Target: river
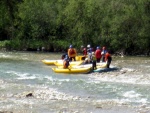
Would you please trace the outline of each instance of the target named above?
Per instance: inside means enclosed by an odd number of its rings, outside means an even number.
[[[118,68],[118,70],[106,72],[99,73],[79,74],[62,74],[54,73],[51,68],[55,66],[47,66],[40,61],[43,59],[61,59],[61,53],[53,53],[31,52],[0,52],[0,112],[4,112],[4,111],[16,113],[128,113],[150,113],[150,57],[136,57],[138,56],[130,57],[113,57],[113,60],[111,66],[114,66]],[[32,94],[28,97],[27,96],[28,94]]]

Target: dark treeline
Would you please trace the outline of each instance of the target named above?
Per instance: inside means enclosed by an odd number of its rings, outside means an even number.
[[[126,54],[149,54],[150,52],[150,0],[0,0],[0,40],[7,49],[14,50],[21,50],[29,48],[37,48],[44,47],[50,51],[59,51],[66,50],[70,44],[74,45],[78,50],[81,45],[87,46],[85,45],[90,44],[94,47],[99,46],[105,46],[114,52],[122,51]]]

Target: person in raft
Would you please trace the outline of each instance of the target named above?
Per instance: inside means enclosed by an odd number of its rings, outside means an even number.
[[[92,63],[92,48],[89,48],[87,58],[88,58],[88,62],[91,63]]]
[[[69,54],[65,53],[63,55],[62,53],[61,59],[64,60],[66,56],[67,55]]]
[[[67,67],[71,64],[69,64],[69,60],[68,55],[66,55],[63,62],[63,67],[64,69],[69,68]]]
[[[69,61],[72,61],[73,58],[75,62],[76,60],[75,58],[77,54],[75,47],[74,49],[72,45],[70,45],[68,51]]]
[[[84,56],[86,57],[87,55],[87,49],[85,48],[83,48],[83,52],[82,50]]]
[[[106,47],[103,47],[102,50],[101,54],[102,56],[102,62],[105,62],[105,55],[107,51],[106,52]]]
[[[99,46],[97,46],[97,48],[95,52],[95,55],[97,63],[99,63],[101,59],[102,55],[101,56],[101,51]]]
[[[112,59],[110,52],[111,51],[107,51],[105,55],[105,62],[107,62],[107,67],[108,69],[111,63]]]
[[[89,64],[89,62],[88,58],[85,58],[85,59],[82,64],[85,65],[85,64]]]
[[[89,43],[87,46],[87,55],[89,53],[91,49],[91,45]]]
[[[80,50],[81,54],[83,51],[84,47],[85,46],[81,45]]]
[[[96,59],[95,54],[96,53],[92,52],[92,70],[96,70],[97,69],[96,64]]]

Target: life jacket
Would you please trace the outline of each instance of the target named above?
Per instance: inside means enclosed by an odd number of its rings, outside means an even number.
[[[97,58],[101,58],[102,54],[101,56],[101,50],[99,49],[98,48],[95,52],[95,57]]]
[[[105,55],[105,61],[111,60],[111,54],[107,52]]]
[[[76,55],[76,50],[72,48],[71,47],[68,51],[69,58],[70,57],[75,57]]]
[[[87,50],[85,49],[83,49],[83,55],[87,56],[85,55],[87,55]]]
[[[96,61],[96,59],[95,55],[92,55],[92,61]]]
[[[90,51],[88,54],[88,60],[91,61],[92,59],[92,53]]]
[[[64,60],[63,64],[63,68],[68,68],[69,64],[69,61],[68,60]]]

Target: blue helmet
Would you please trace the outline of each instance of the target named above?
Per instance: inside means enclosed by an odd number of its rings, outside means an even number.
[[[68,47],[72,48],[74,46],[71,45]]]
[[[100,49],[99,45],[98,47],[97,45],[97,49]]]

